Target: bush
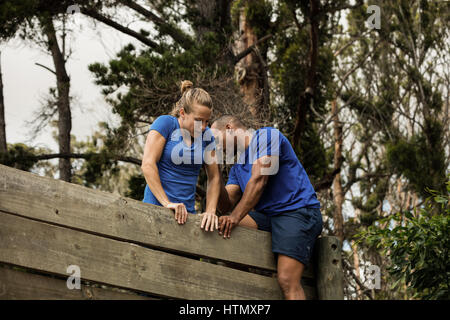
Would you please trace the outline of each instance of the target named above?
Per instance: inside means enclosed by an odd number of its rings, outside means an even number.
[[[447,181],[447,195],[441,194],[433,190],[426,190],[431,194],[420,211],[397,213],[379,220],[365,231],[361,232],[357,236],[358,241],[375,248],[387,257],[390,262],[387,269],[393,281],[391,288],[395,290],[400,284],[406,284],[408,292],[412,298],[425,299],[449,299],[450,273],[450,259],[449,255],[450,243],[449,215],[450,211],[449,201],[450,197],[450,181]]]

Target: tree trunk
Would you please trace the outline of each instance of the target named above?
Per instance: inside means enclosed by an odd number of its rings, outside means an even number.
[[[236,64],[236,69],[241,91],[244,96],[244,101],[247,105],[252,115],[256,117],[260,114],[261,109],[268,104],[267,98],[265,94],[267,90],[264,79],[267,77],[264,65],[264,59],[260,53],[258,54],[254,51],[247,55]],[[242,8],[240,13],[239,22],[239,37],[235,44],[235,48],[236,52],[241,52],[253,45],[258,41],[257,37],[253,29],[246,19],[245,12],[245,8]]]
[[[357,250],[357,246],[353,240],[352,239],[351,243],[353,259],[355,272],[357,278],[360,279],[361,279],[360,275],[359,264],[359,258]],[[358,299],[361,299],[362,297],[362,293],[361,288],[358,283],[356,283],[357,295]]]
[[[319,23],[319,17],[318,17],[320,1],[318,0],[310,0],[310,8],[308,16],[308,20],[310,25],[310,40],[309,63],[307,75],[305,91],[300,94],[299,105],[298,103],[296,122],[294,132],[293,141],[294,147],[297,147],[305,128],[306,120],[306,116],[310,107],[311,102],[313,101],[316,84],[316,74],[318,55],[318,45]]]
[[[57,81],[58,99],[57,103],[58,109],[58,133],[59,153],[66,154],[71,152],[70,143],[71,121],[70,98],[69,94],[70,88],[70,79],[67,73],[65,65],[65,57],[58,44],[56,33],[52,19],[44,20],[43,28],[48,40],[48,47],[51,53],[55,67]],[[70,159],[59,159],[59,167],[60,179],[69,182],[71,181],[71,164]]]
[[[335,209],[333,215],[334,227],[334,231],[335,235],[342,241],[344,240],[344,232],[343,219],[342,208],[344,200],[343,187],[340,178],[340,172],[338,172],[334,178],[333,185],[333,198]],[[339,117],[337,111],[337,103],[336,99],[332,101],[332,112],[333,116],[334,136],[335,141],[334,160],[334,165],[335,169],[341,168],[342,162],[342,146],[343,142],[342,135],[342,125],[339,121]]]
[[[5,109],[3,91],[2,71],[1,66],[1,51],[0,54],[0,154],[8,152],[7,151],[6,135],[5,124]]]

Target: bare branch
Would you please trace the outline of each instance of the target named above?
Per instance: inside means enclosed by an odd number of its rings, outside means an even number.
[[[39,66],[47,70],[52,73],[56,76],[56,72],[48,67],[45,66],[39,63],[35,63],[35,65]]]
[[[58,153],[56,154],[47,154],[32,156],[26,156],[25,158],[38,161],[42,160],[46,160],[58,158],[69,159],[84,159],[88,160],[94,156],[99,155],[98,153],[88,153],[84,154],[68,153],[66,154]],[[143,164],[141,160],[136,158],[125,156],[115,155],[111,155],[112,159],[133,164],[139,165]]]
[[[136,3],[136,1],[124,0],[119,0],[119,2],[141,14],[153,22],[160,27],[160,31],[170,36],[185,49],[188,49],[192,47],[194,43],[190,36],[189,36],[175,26],[172,25],[145,8]]]
[[[115,29],[135,38],[145,44],[152,48],[157,52],[162,54],[163,50],[160,45],[141,34],[135,31],[123,26],[116,22],[103,15],[92,9],[82,7],[81,12],[86,15],[99,21],[104,23],[109,26],[113,27]]]
[[[241,52],[234,56],[234,64],[238,63],[238,62],[253,51],[256,46],[265,41],[273,36],[272,34],[269,34],[260,39],[254,44],[250,46]]]

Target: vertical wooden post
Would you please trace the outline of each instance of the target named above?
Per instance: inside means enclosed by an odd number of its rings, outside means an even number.
[[[343,274],[341,256],[341,242],[337,237],[331,236],[323,236],[318,239],[316,243],[315,254],[315,261],[317,293],[319,300],[344,300],[343,279]]]

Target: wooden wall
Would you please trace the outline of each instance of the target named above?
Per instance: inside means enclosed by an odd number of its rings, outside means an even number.
[[[276,278],[276,266],[271,250],[270,233],[241,227],[236,227],[230,239],[224,239],[215,232],[205,232],[200,229],[200,216],[190,215],[185,225],[177,225],[170,210],[131,199],[10,168],[0,165],[0,299],[142,299],[157,298],[192,299],[283,299]],[[305,271],[303,285],[308,299],[341,299],[342,271],[340,267],[340,244],[335,237],[324,237],[318,240],[316,257],[321,261]],[[81,270],[82,289],[69,290],[65,283],[70,274],[66,271],[69,265],[77,265]]]

